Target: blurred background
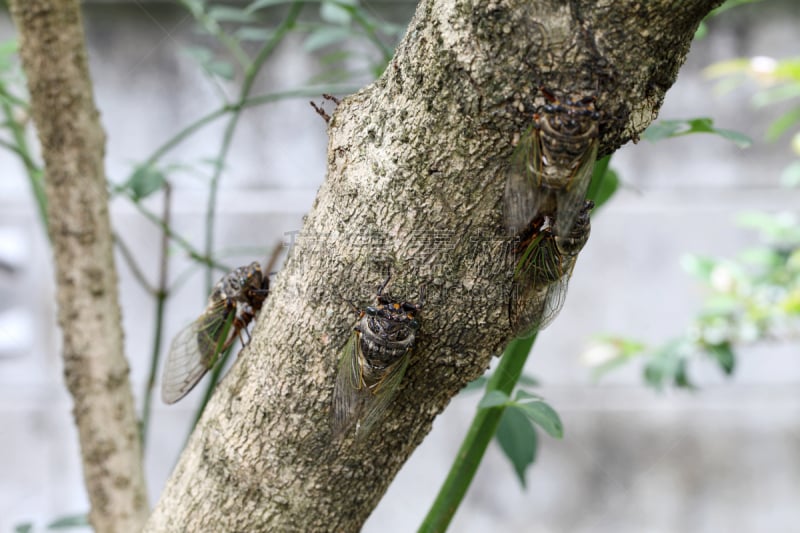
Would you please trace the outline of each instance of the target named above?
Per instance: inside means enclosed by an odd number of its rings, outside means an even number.
[[[538,339],[526,369],[534,388],[561,414],[566,434],[559,442],[539,431],[534,464],[513,466],[500,446],[493,443],[450,530],[458,532],[787,532],[800,530],[800,343],[798,339],[800,175],[800,4],[793,0],[730,2],[704,25],[661,111],[659,128],[614,154],[610,165],[619,181],[617,192],[593,216],[592,236],[577,264],[563,313]],[[110,183],[126,343],[138,408],[150,412],[145,453],[150,498],[155,502],[189,432],[206,383],[177,405],[165,407],[157,397],[145,407],[156,337],[159,278],[165,274],[161,359],[173,335],[202,311],[208,293],[202,258],[233,267],[268,257],[277,243],[289,243],[325,175],[327,126],[307,101],[322,103],[321,93],[348,94],[379,75],[416,6],[411,0],[308,4],[285,35],[280,22],[294,14],[278,1],[208,4],[198,1],[103,0],[83,2],[95,95],[108,136],[106,167]],[[0,144],[0,526],[0,531],[43,531],[56,520],[78,525],[87,508],[70,400],[62,382],[51,256],[37,201],[40,166],[7,11],[0,14],[0,105],[4,114]],[[367,533],[415,531],[443,481],[482,394],[466,392],[453,401],[398,476],[364,528]],[[218,183],[211,242],[207,241],[209,193]],[[173,235],[165,257],[160,249],[165,212]],[[252,62],[267,42],[265,63]],[[250,94],[242,93],[253,71]],[[236,103],[248,102],[239,115]]]

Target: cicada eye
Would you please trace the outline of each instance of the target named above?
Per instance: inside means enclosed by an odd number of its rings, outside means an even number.
[[[379,311],[377,307],[370,306],[365,309],[365,313],[368,315],[373,316],[377,315]]]

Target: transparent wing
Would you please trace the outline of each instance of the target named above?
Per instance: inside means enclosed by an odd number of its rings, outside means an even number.
[[[565,302],[570,276],[567,274],[557,281],[552,283],[548,287],[542,306],[542,310],[537,327],[538,330],[542,330],[548,326],[556,317],[560,312]]]
[[[541,151],[538,130],[532,125],[529,130],[525,132],[515,150],[511,164],[507,167],[504,196],[504,212],[506,229],[511,236],[515,236],[527,226],[531,219],[535,217],[537,208],[537,188],[541,180],[542,166]]]
[[[509,321],[516,336],[527,337],[535,331],[544,329],[558,314],[564,303],[569,279],[575,263],[575,257],[566,257],[560,253],[552,235],[540,235],[527,246],[518,262],[509,300]]]
[[[383,416],[396,393],[404,375],[410,359],[410,349],[397,361],[385,369],[385,373],[379,381],[369,389],[369,397],[364,406],[359,421],[357,439],[362,440],[367,436],[373,427]]]
[[[542,286],[558,279],[563,275],[562,255],[559,251],[554,238],[551,233],[539,233],[530,237],[527,241],[523,241],[520,246],[524,248],[515,268],[515,277],[525,284]]]
[[[361,369],[361,362],[363,358],[360,347],[360,333],[354,330],[344,347],[340,359],[333,394],[333,428],[334,436],[339,437],[345,434],[358,417],[363,396],[368,393]]]
[[[568,235],[571,231],[576,219],[584,208],[586,193],[590,184],[594,166],[597,157],[598,147],[597,139],[594,139],[579,161],[566,187],[556,195],[556,206],[555,229],[557,235]]]
[[[181,330],[173,340],[163,370],[161,391],[162,399],[167,404],[175,403],[189,393],[216,361],[220,352],[226,348],[233,333],[232,326],[236,310],[221,303],[219,305],[209,308],[196,320]]]

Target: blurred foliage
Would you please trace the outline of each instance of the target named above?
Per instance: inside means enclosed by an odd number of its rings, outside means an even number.
[[[695,34],[695,39],[703,39],[708,33],[708,26],[706,21],[723,13],[733,8],[747,4],[757,3],[763,0],[726,0],[723,4],[711,11],[704,21],[701,22]]]
[[[771,123],[766,134],[767,141],[775,141],[790,133],[790,147],[796,159],[785,168],[781,176],[781,182],[788,186],[800,186],[800,58],[796,57],[792,58],[778,59],[762,56],[748,58],[740,58],[717,63],[706,68],[706,76],[719,80],[716,87],[719,94],[723,95],[750,82],[755,83],[758,89],[753,93],[752,104],[754,108],[759,109],[779,104],[790,107]]]
[[[760,246],[744,250],[734,258],[714,258],[697,255],[686,255],[682,261],[683,268],[705,285],[708,293],[702,309],[683,334],[658,347],[651,347],[634,340],[611,336],[600,337],[583,353],[583,361],[593,368],[596,377],[633,360],[644,360],[644,381],[658,389],[666,385],[688,388],[695,387],[690,375],[690,363],[699,359],[712,360],[725,375],[732,375],[736,366],[736,350],[740,347],[762,341],[795,340],[800,336],[800,221],[796,213],[778,214],[748,213],[739,217],[739,225],[759,231]]]
[[[703,359],[712,361],[726,376],[735,372],[737,348],[759,342],[795,340],[800,334],[800,227],[798,212],[779,214],[747,213],[739,216],[739,225],[759,231],[761,246],[745,250],[733,258],[713,258],[700,255],[687,255],[681,260],[682,268],[706,285],[708,294],[701,310],[684,333],[659,346],[651,347],[637,340],[610,335],[598,337],[584,352],[583,359],[597,378],[631,361],[643,361],[645,383],[659,389],[667,385],[688,388],[696,386],[690,374],[691,363]],[[704,71],[708,77],[719,80],[716,87],[718,94],[723,95],[750,83],[755,83],[757,88],[752,98],[752,106],[757,109],[777,104],[790,106],[767,128],[767,141],[776,141],[791,131],[790,147],[797,158],[800,152],[800,58],[775,59],[770,57],[758,56],[724,61],[710,66]],[[642,137],[654,141],[691,133],[715,133],[746,147],[751,141],[739,133],[714,127],[710,119],[699,118],[684,121],[670,120],[655,122]],[[780,182],[786,186],[800,186],[800,159],[796,159],[785,168]],[[713,12],[711,16],[755,0],[730,0]]]
[[[648,141],[653,142],[675,137],[698,133],[704,133],[715,134],[733,142],[740,148],[749,148],[752,144],[752,140],[747,136],[739,132],[715,127],[711,118],[696,118],[684,120],[661,120],[650,125],[642,135],[642,138]]]

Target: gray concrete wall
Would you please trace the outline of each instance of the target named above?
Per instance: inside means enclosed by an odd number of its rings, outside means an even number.
[[[719,126],[748,132],[757,142],[747,151],[710,135],[625,146],[613,159],[627,187],[593,219],[593,235],[576,268],[566,306],[559,319],[542,335],[526,370],[544,382],[541,392],[563,416],[567,434],[562,442],[543,437],[537,463],[529,473],[529,488],[521,491],[509,464],[496,447],[491,448],[451,529],[458,532],[781,532],[800,531],[800,388],[800,354],[797,345],[780,344],[743,349],[735,377],[724,381],[713,368],[699,369],[703,391],[654,393],[642,386],[638,367],[626,368],[595,384],[578,357],[594,334],[608,331],[658,343],[684,330],[702,298],[702,289],[679,268],[679,258],[685,251],[727,256],[755,243],[755,233],[734,227],[734,215],[747,209],[799,211],[800,193],[778,187],[779,172],[792,159],[786,141],[768,145],[759,139],[778,110],[751,110],[747,89],[719,98],[700,71],[710,63],[742,55],[796,56],[800,41],[800,4],[766,1],[714,20],[709,37],[696,43],[660,115],[664,118],[713,117]],[[18,162],[0,151],[0,250],[16,249],[22,268],[13,276],[0,276],[0,317],[16,316],[0,337],[17,348],[0,350],[0,532],[28,519],[39,523],[87,509],[69,400],[61,381],[49,252]],[[218,105],[216,92],[181,49],[197,39],[190,19],[168,3],[106,2],[87,6],[87,26],[97,98],[109,136],[107,163],[110,180],[121,181],[132,167],[182,127]],[[268,247],[286,232],[298,229],[325,172],[325,125],[302,99],[248,111],[238,131],[224,179],[218,237],[219,245]],[[429,506],[474,413],[477,395],[457,397],[396,479],[364,530],[377,533],[414,531]],[[180,450],[198,393],[173,407],[157,405],[146,465],[151,497],[155,500]],[[140,395],[148,367],[153,320],[153,304],[119,259],[126,339],[136,394]],[[259,91],[298,86],[321,68],[294,37],[281,47],[259,83]],[[124,201],[114,201],[112,212],[116,227],[135,252],[151,281],[156,277],[157,230]],[[175,223],[177,230],[200,246],[204,188],[195,178],[184,176],[176,181]],[[198,314],[205,300],[201,275],[194,275],[168,303],[168,337]],[[215,153],[222,130],[222,120],[174,151],[172,160],[196,162]],[[171,267],[173,278],[189,265],[176,247]],[[392,18],[413,8],[408,3],[382,6]],[[0,18],[0,36],[13,34],[7,18]],[[159,210],[159,197],[146,201],[151,210]],[[232,96],[236,86],[221,87]]]

